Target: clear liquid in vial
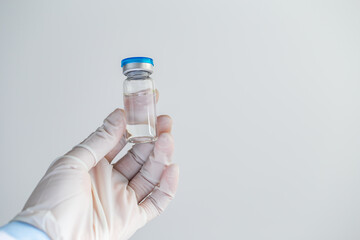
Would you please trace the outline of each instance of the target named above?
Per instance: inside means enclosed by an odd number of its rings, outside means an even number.
[[[139,143],[152,142],[157,139],[156,132],[156,120],[155,95],[154,90],[150,89],[146,89],[141,91],[129,94],[124,94],[124,103],[126,115],[127,125],[127,141],[134,143]]]

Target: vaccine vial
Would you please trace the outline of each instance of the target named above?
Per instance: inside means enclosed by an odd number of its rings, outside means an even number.
[[[124,75],[127,77],[124,82],[123,86],[124,98],[124,106],[127,123],[127,141],[133,143],[143,143],[156,141],[157,137],[156,132],[156,96],[154,83],[150,76],[153,72],[153,61],[151,58],[143,57],[132,57],[121,60]]]

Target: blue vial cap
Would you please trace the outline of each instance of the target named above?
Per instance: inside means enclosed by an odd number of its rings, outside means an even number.
[[[121,61],[121,67],[122,67],[127,64],[132,63],[149,63],[154,66],[153,61],[153,59],[152,58],[144,57],[129,57],[131,58],[126,58]]]

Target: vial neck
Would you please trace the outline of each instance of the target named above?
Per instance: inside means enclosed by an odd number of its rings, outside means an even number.
[[[131,71],[126,74],[126,75],[128,78],[137,79],[149,77],[151,73],[150,73],[146,71],[141,70],[137,70],[135,71]]]

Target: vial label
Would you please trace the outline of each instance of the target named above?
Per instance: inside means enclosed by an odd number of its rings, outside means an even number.
[[[141,91],[129,94],[124,94],[124,105],[126,114],[127,126],[127,138],[129,142],[138,143],[151,142],[156,140],[156,126],[155,95],[154,90],[150,89],[146,89]]]

